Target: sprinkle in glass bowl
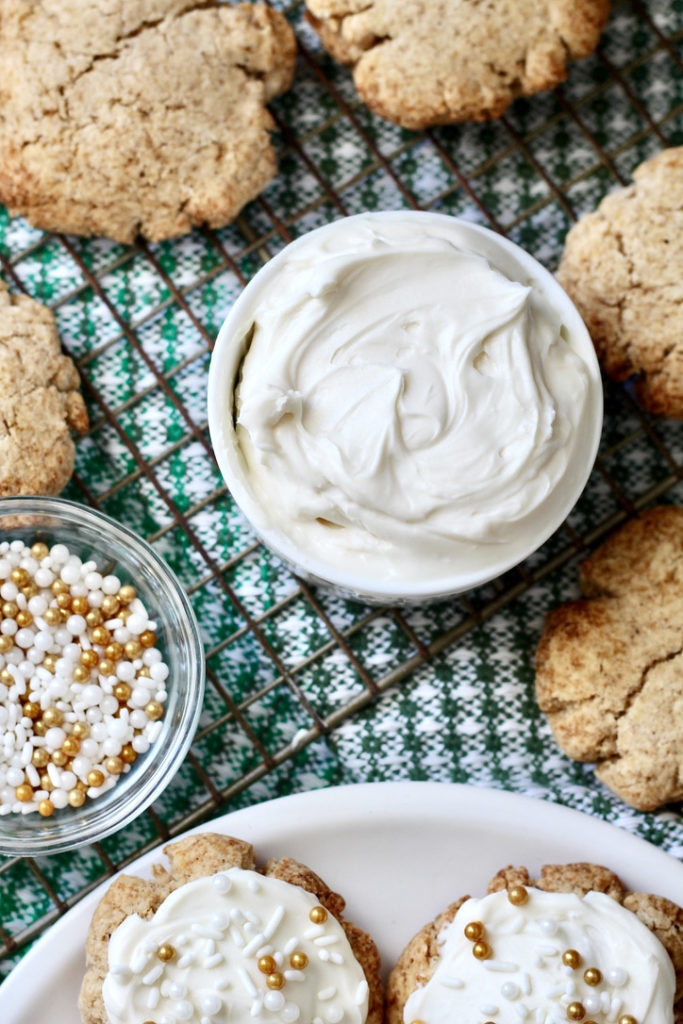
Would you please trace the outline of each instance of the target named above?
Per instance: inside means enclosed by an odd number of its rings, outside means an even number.
[[[99,840],[129,825],[166,787],[185,757],[195,731],[201,709],[204,686],[204,656],[197,623],[186,594],[172,571],[146,542],[102,513],[62,499],[21,497],[0,500],[0,543],[22,541],[29,548],[43,544],[49,549],[62,544],[84,563],[96,563],[90,570],[104,577],[117,577],[122,587],[133,587],[154,625],[155,645],[169,671],[163,685],[166,694],[154,741],[118,777],[115,785],[77,806],[62,806],[45,816],[41,813],[6,813],[0,816],[0,854],[32,856],[59,852]],[[0,743],[4,738],[5,726],[0,726]]]

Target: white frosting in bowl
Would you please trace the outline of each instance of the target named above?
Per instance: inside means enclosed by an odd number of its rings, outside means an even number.
[[[322,924],[311,920],[311,911],[321,912],[316,897],[295,885],[237,867],[189,882],[170,894],[149,921],[132,914],[113,932],[108,945],[109,969],[103,984],[103,1000],[110,1024],[139,1024],[143,1021],[168,1024],[365,1024],[369,993],[363,969],[355,958],[343,928],[333,915],[326,913]],[[265,972],[263,958],[272,958],[273,973]],[[280,988],[268,985],[274,975]]]
[[[457,590],[503,571],[534,549],[561,521],[580,491],[594,458],[601,421],[601,393],[596,362],[585,328],[559,286],[530,257],[492,233],[439,215],[409,213],[361,216],[338,222],[296,241],[259,274],[237,302],[219,338],[210,381],[210,424],[219,462],[233,493],[266,542],[303,570],[369,593],[425,594]]]
[[[672,963],[662,944],[636,916],[605,894],[590,891],[583,899],[573,894],[551,893],[529,888],[527,902],[521,906],[511,904],[505,891],[466,901],[438,938],[440,958],[431,980],[410,995],[404,1009],[404,1023],[449,1024],[454,1020],[477,1024],[492,1020],[496,1024],[567,1024],[569,1004],[580,1004],[583,1024],[613,1024],[626,1014],[641,1024],[673,1024],[675,977]],[[464,928],[472,922],[482,922],[490,956],[480,961],[473,954],[474,943],[465,937]],[[580,954],[577,966],[568,966],[562,958],[568,950]],[[590,968],[599,972],[597,983],[589,984],[584,975]]]

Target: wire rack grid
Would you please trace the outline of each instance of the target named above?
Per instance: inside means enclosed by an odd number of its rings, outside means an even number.
[[[305,22],[302,4],[274,3],[291,21],[299,41],[299,67],[294,89],[273,105],[280,150],[280,173],[259,199],[249,205],[233,225],[218,231],[200,230],[172,243],[123,247],[110,242],[44,234],[0,210],[0,270],[13,289],[25,290],[54,309],[65,346],[78,363],[91,419],[90,433],[78,443],[76,471],[66,496],[100,509],[135,528],[168,560],[189,592],[203,631],[208,663],[207,696],[200,727],[187,761],[161,800],[129,831],[72,855],[41,860],[5,859],[0,866],[0,956],[5,972],[53,921],[102,880],[150,848],[221,810],[292,789],[291,767],[304,765],[307,745],[334,733],[384,692],[429,667],[437,654],[463,641],[540,581],[566,577],[566,569],[616,525],[647,504],[680,496],[683,437],[679,424],[653,421],[639,410],[629,388],[607,383],[605,431],[596,468],[580,503],[562,528],[534,557],[491,585],[428,609],[369,608],[306,586],[257,543],[222,483],[208,438],[204,396],[209,355],[221,320],[246,280],[291,239],[336,217],[367,209],[420,208],[460,215],[504,233],[554,270],[569,226],[612,188],[627,183],[634,166],[663,146],[683,144],[683,2],[633,0],[616,5],[596,55],[570,68],[568,83],[553,93],[518,102],[499,121],[409,133],[374,117],[357,100],[348,71],[334,66]]]

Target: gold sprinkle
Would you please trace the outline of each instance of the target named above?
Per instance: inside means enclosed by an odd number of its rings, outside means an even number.
[[[117,596],[120,602],[125,605],[129,604],[136,598],[137,594],[135,588],[131,585],[124,585],[119,590]]]
[[[586,984],[590,986],[598,986],[602,980],[602,973],[597,967],[589,967],[584,973],[583,977]]]
[[[507,893],[508,899],[510,903],[516,906],[524,905],[528,900],[528,893],[526,888],[521,885],[515,885],[510,888]]]
[[[267,988],[274,990],[279,990],[283,988],[285,983],[285,979],[282,973],[278,972],[275,972],[268,975],[266,979]]]
[[[72,598],[71,604],[71,608],[74,613],[75,614],[84,616],[90,610],[90,606],[87,597],[83,596],[77,596]]]
[[[474,921],[467,924],[464,929],[464,936],[470,941],[475,942],[480,940],[484,937],[485,929],[483,923],[480,921]]]
[[[85,792],[77,787],[68,792],[68,802],[70,806],[77,808],[82,806],[86,800]]]
[[[161,961],[166,963],[171,961],[174,957],[176,953],[175,947],[168,943],[163,943],[158,947],[156,955]]]
[[[319,905],[312,908],[309,914],[309,919],[315,924],[322,924],[327,920],[328,914],[327,910]]]
[[[68,755],[65,751],[60,749],[53,752],[51,756],[52,762],[58,767],[65,767],[69,759]],[[35,726],[34,729],[35,732]]]
[[[571,949],[567,949],[562,955],[562,961],[564,964],[572,969],[577,969],[581,962],[581,957],[578,951]]]
[[[109,775],[118,775],[122,773],[124,768],[124,762],[119,756],[113,756],[105,759],[105,768]]]
[[[18,626],[21,628],[25,628],[30,627],[33,623],[33,616],[29,610],[19,610],[15,618]]]
[[[27,783],[23,783],[16,787],[15,792],[16,799],[21,802],[28,802],[32,800],[33,796],[33,789],[31,785]]]
[[[260,972],[267,975],[271,975],[275,972],[277,965],[275,960],[272,956],[264,955],[258,959],[258,968]]]
[[[308,958],[306,954],[302,952],[294,952],[290,957],[290,965],[295,970],[304,970],[308,964]]]
[[[481,960],[488,959],[491,955],[491,948],[487,942],[479,941],[474,943],[472,949],[473,955],[476,959]]]
[[[104,774],[98,769],[94,769],[87,773],[86,779],[89,786],[96,788],[98,788],[103,785],[105,778]]]
[[[163,716],[164,710],[163,705],[157,701],[150,701],[145,706],[144,710],[148,718],[153,721],[159,720]],[[310,920],[313,920],[312,916]]]
[[[47,751],[43,748],[37,748],[33,751],[32,758],[32,764],[37,768],[42,768],[46,767],[50,759]]]
[[[49,555],[49,550],[46,544],[42,542],[35,542],[31,548],[31,555],[35,560],[40,562]]]
[[[80,740],[88,738],[90,734],[90,727],[86,722],[78,721],[74,723],[72,732],[74,737]]]
[[[49,707],[43,712],[42,719],[45,724],[48,728],[57,727],[61,726],[63,722],[63,712],[56,707],[52,706]]]
[[[120,682],[113,687],[113,695],[120,701],[127,701],[130,697],[132,693],[132,689],[128,683]]]
[[[585,1009],[582,1003],[578,1002],[570,1002],[567,1007],[566,1014],[568,1021],[581,1021],[585,1016]]]
[[[76,756],[80,751],[81,744],[79,739],[72,735],[66,737],[61,746],[62,752],[71,757]]]
[[[52,815],[55,809],[54,804],[48,799],[44,799],[39,802],[38,807],[38,811],[40,815],[44,817],[48,817]]]

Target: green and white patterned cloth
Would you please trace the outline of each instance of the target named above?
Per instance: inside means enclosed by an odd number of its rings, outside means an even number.
[[[561,755],[533,697],[533,656],[545,613],[552,605],[578,596],[578,561],[628,511],[659,501],[682,502],[683,424],[640,416],[628,389],[608,384],[600,463],[566,526],[524,565],[501,582],[432,607],[375,611],[322,591],[302,592],[295,578],[259,545],[224,488],[208,446],[205,399],[210,343],[245,279],[292,238],[345,213],[418,206],[502,226],[513,239],[554,270],[570,223],[664,145],[683,145],[683,0],[616,3],[598,54],[572,67],[562,90],[515,103],[504,120],[412,133],[383,122],[358,104],[349,72],[327,58],[304,19],[301,3],[277,3],[293,24],[303,49],[293,90],[275,104],[281,173],[232,226],[145,248],[46,235],[0,209],[0,272],[55,309],[64,346],[77,359],[85,382],[93,429],[78,443],[76,475],[65,496],[98,506],[149,539],[188,587],[205,639],[210,674],[200,730],[190,757],[154,808],[156,819],[172,832],[215,814],[276,796],[333,784],[406,779],[442,780],[501,788],[576,807],[646,838],[677,856],[683,855],[683,823],[677,808],[650,815],[634,812],[596,782],[590,769]],[[134,826],[94,847],[37,861],[0,863],[0,942],[8,971],[41,929],[108,871],[103,855],[114,867],[160,837],[155,818],[144,814]],[[217,565],[238,602],[216,580],[205,555]]]

